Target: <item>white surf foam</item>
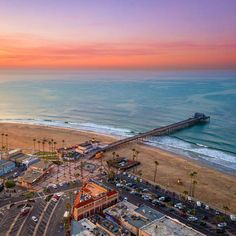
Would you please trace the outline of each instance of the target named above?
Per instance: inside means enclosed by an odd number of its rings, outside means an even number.
[[[2,119],[0,122],[3,123],[7,122],[8,123],[16,123],[25,124],[38,125],[56,127],[65,128],[69,128],[77,130],[86,131],[90,131],[99,133],[107,135],[110,135],[118,137],[128,137],[132,135],[132,131],[128,129],[118,128],[110,126],[102,125],[91,123],[82,123],[70,122],[66,122],[55,120],[46,119],[42,120],[36,119]]]
[[[222,166],[223,167],[227,167],[231,169],[235,169],[236,171],[236,154],[215,149],[208,147],[205,145],[189,143],[183,140],[173,137],[165,136],[161,136],[163,137],[156,137],[152,138],[146,142],[147,144],[161,148],[166,150],[175,152],[186,155],[193,158],[198,159],[202,159]]]

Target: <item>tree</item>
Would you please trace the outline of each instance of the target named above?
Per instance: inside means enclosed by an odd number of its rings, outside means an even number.
[[[11,188],[15,187],[16,184],[15,181],[11,180],[9,180],[5,182],[5,187],[7,188]]]
[[[189,191],[184,190],[186,191],[183,191],[184,197],[185,195],[185,200],[187,200],[188,192]]]
[[[37,143],[38,143],[38,149],[40,152],[40,145],[41,141],[39,139]]]
[[[45,141],[47,140],[43,139],[42,144],[43,152],[43,156],[45,153]]]
[[[193,198],[195,194],[195,190],[197,182],[196,180],[193,180],[192,194],[192,196]]]
[[[227,211],[229,211],[229,207],[227,205],[223,205],[223,209],[226,216]]]
[[[156,182],[157,168],[159,164],[159,162],[157,161],[153,162],[155,163],[155,167],[154,178],[154,182]]]
[[[6,149],[8,152],[8,134],[5,134],[6,140]]]
[[[190,186],[190,191],[189,192],[190,196],[194,197],[193,196],[193,185],[194,177],[198,174],[196,173],[198,172],[194,171],[189,174],[189,175],[191,179]]]
[[[65,148],[65,140],[62,140],[63,148]]]
[[[133,161],[135,158],[135,153],[136,149],[134,148],[132,149],[133,155],[132,153],[133,157]]]
[[[34,138],[33,141],[34,148],[34,152],[35,152],[36,146],[36,138]]]
[[[115,159],[116,152],[114,152],[116,151],[112,152],[113,160]]]
[[[138,156],[140,152],[136,150],[135,154],[136,152],[136,161],[138,161]]]
[[[2,144],[2,151],[4,148],[4,138],[5,134],[4,133],[0,134],[2,135],[2,142],[1,140]]]
[[[83,181],[83,170],[85,166],[85,162],[81,160],[80,165],[81,177]]]
[[[48,145],[49,153],[51,150],[51,143],[52,145],[51,141],[48,141]]]
[[[54,153],[56,151],[56,147],[57,143],[58,142],[54,141]]]

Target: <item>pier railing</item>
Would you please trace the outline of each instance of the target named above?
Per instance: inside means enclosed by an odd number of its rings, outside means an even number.
[[[142,133],[135,135],[131,137],[125,138],[114,142],[101,149],[99,152],[103,152],[116,148],[121,145],[134,141],[141,140],[152,136],[156,136],[167,135],[194,125],[205,122],[208,122],[210,118],[209,116],[206,116],[202,113],[195,113],[193,117],[190,118],[176,123],[161,127]],[[92,155],[94,156],[97,152]]]

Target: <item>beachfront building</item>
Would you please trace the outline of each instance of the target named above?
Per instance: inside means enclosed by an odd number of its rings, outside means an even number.
[[[83,143],[82,143],[77,146],[76,151],[81,154],[86,154],[99,149],[99,142],[97,141],[87,141]]]
[[[167,216],[152,208],[151,208],[144,204],[139,207],[126,201],[122,201],[113,206],[108,208],[103,211],[107,219],[111,220],[124,227],[130,231],[132,235],[141,236],[165,236],[169,235],[178,236],[202,236],[203,234],[183,224],[178,221]]]
[[[110,220],[102,217],[99,215],[94,215],[89,218],[96,226],[104,231],[110,236],[118,236],[116,235],[128,236],[132,234],[127,229],[113,221]]]
[[[91,180],[91,181],[84,184],[84,185],[79,192],[75,201],[73,209],[73,216],[75,220],[79,220],[92,215],[98,213],[102,212],[102,210],[116,203],[118,199],[118,192],[115,190],[109,188],[94,180]]]
[[[150,223],[156,219],[161,219],[164,215],[156,210],[145,205],[142,205],[139,207],[126,201],[122,201],[111,207],[104,210],[104,213],[108,219],[112,220],[123,226],[129,230],[133,235],[139,235],[140,229],[144,226]]]
[[[109,234],[105,232],[105,231],[98,227],[94,224],[88,219],[87,220],[86,218],[79,221],[72,220],[71,225],[71,236],[109,236]]]
[[[15,163],[11,161],[3,159],[1,159],[0,162],[0,176],[2,176],[9,173],[13,171],[16,167]]]
[[[27,155],[27,158],[23,160],[22,159],[22,164],[26,166],[28,169],[29,166],[34,164],[40,161],[40,159],[36,156],[38,155]]]
[[[79,159],[81,154],[76,151],[76,149],[78,146],[79,145],[74,145],[74,146],[59,148],[57,149],[57,153],[59,157],[60,158],[64,160],[70,161],[74,161]]]
[[[175,219],[165,216],[150,223],[142,227],[139,234],[141,236],[167,236],[171,235],[176,236],[203,236],[205,235],[188,226],[182,223]]]
[[[41,160],[40,161],[31,165],[28,169],[23,176],[18,177],[18,181],[22,187],[25,187],[33,190],[35,184],[41,180],[48,174],[51,172],[54,166],[52,162],[48,161],[48,162]]]

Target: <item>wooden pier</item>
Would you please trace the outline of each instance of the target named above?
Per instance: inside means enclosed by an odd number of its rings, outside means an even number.
[[[101,150],[97,152],[92,154],[92,156],[96,155],[99,152],[105,152],[116,148],[121,145],[126,144],[133,141],[141,141],[149,137],[156,136],[167,135],[194,125],[196,125],[200,123],[208,122],[211,118],[208,116],[206,116],[202,113],[195,113],[194,116],[188,119],[169,125],[162,127],[157,128],[146,132],[135,135],[131,137],[125,138],[114,142],[101,149]]]

